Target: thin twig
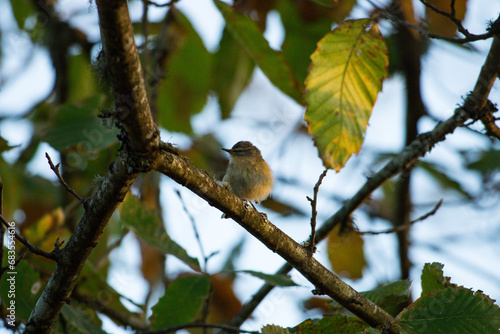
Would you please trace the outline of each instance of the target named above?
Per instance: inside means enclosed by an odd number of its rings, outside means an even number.
[[[26,239],[15,231],[14,230],[14,235],[16,239],[22,243],[23,245],[27,247],[29,251],[37,255],[39,255],[55,261],[57,262],[58,258],[58,254],[59,248],[62,244],[63,243],[59,243],[59,239],[58,238],[55,244],[55,249],[51,252],[50,253],[42,250],[37,247],[33,245]],[[0,220],[4,226],[8,229],[11,228],[11,227],[7,221],[3,216],[4,215],[0,215]]]
[[[0,278],[2,277],[4,273],[8,270],[12,271],[24,258],[26,254],[27,253],[22,253],[18,258],[12,265],[9,264],[4,267],[0,268]],[[2,225],[1,225],[2,227],[4,226]]]
[[[460,32],[466,36],[465,38],[450,37],[432,33],[425,29],[417,25],[408,22],[402,19],[391,14],[384,9],[379,7],[374,3],[370,0],[367,1],[378,10],[378,14],[383,17],[398,24],[414,29],[422,35],[428,37],[426,38],[444,40],[450,42],[458,44],[463,44],[480,40],[485,40],[491,38],[495,36],[495,32],[491,30],[486,33],[480,34],[478,35],[470,33],[467,29],[457,27]],[[463,32],[465,30],[466,34]],[[463,31],[460,30],[463,29]]]
[[[474,36],[466,29],[465,29],[460,20],[456,18],[455,4],[455,0],[450,1],[450,9],[451,9],[450,13],[441,10],[435,6],[431,4],[425,0],[420,0],[421,3],[430,9],[439,14],[450,19],[457,27],[458,31],[467,37]]]
[[[320,241],[326,238],[332,229],[347,219],[368,197],[368,196],[384,182],[404,169],[404,167],[412,163],[431,150],[433,146],[445,139],[446,134],[451,133],[458,127],[463,125],[467,120],[471,118],[469,111],[464,114],[466,108],[460,107],[455,110],[454,115],[444,122],[439,122],[431,132],[419,136],[396,157],[395,157],[378,172],[367,180],[354,196],[344,202],[343,206],[320,227],[317,232],[316,241]],[[466,98],[464,105],[470,100],[474,100],[478,104],[485,103],[493,85],[497,77],[498,60],[500,52],[500,43],[498,39],[494,38],[488,55],[477,80],[473,93]],[[274,287],[267,282],[255,293],[251,300],[244,304],[239,313],[231,319],[229,323],[233,326],[240,326],[253,312],[261,302]],[[277,272],[277,274],[287,274],[294,268],[290,263],[286,262]],[[475,111],[478,108],[469,108],[468,110]]]
[[[158,330],[154,330],[140,331],[136,332],[136,334],[160,334],[174,332],[182,329],[193,328],[208,328],[219,329],[231,332],[232,333],[242,333],[259,334],[259,332],[255,331],[243,330],[237,327],[232,326],[215,324],[211,324],[191,323],[192,324],[187,324],[170,327]]]
[[[316,249],[315,245],[316,229],[317,207],[317,199],[320,186],[323,180],[327,173],[328,169],[325,169],[320,176],[316,184],[313,189],[313,199],[307,196],[306,197],[311,204],[312,215],[311,216],[311,233],[309,243],[307,247],[310,253],[311,258]]]
[[[179,190],[176,190],[176,194],[177,194],[180,200],[184,210],[188,216],[192,225],[193,230],[197,241],[199,246],[201,255],[204,261],[203,272],[206,272],[207,268],[208,257],[205,254],[204,248],[200,238],[196,224],[194,219],[187,208],[181,194]]]
[[[65,182],[60,173],[59,170],[60,163],[54,166],[54,165],[48,153],[45,154],[51,169],[53,170],[57,177],[61,185],[76,198],[85,206],[86,200],[80,196]]]
[[[123,229],[119,238],[107,247],[107,248],[94,264],[94,268],[99,269],[100,267],[108,257],[111,252],[112,251],[116,248],[120,246],[125,236],[128,234],[129,230],[127,229]]]
[[[383,231],[377,231],[379,232],[373,231],[358,231],[357,233],[361,235],[371,235],[388,234],[397,232],[405,230],[409,228],[414,224],[418,222],[422,221],[435,214],[442,204],[444,200],[440,200],[431,211],[420,217],[406,224],[401,225],[394,228]]]
[[[181,194],[179,190],[176,189],[176,193],[180,200],[184,210],[188,216],[192,225],[193,231],[194,231],[195,237],[199,246],[200,252],[203,259],[203,266],[202,271],[207,273],[207,265],[209,257],[206,256],[203,245],[200,238],[196,224],[194,218],[189,211]],[[203,304],[203,308],[201,314],[201,320],[204,324],[208,316],[209,308],[209,304],[212,293],[213,286],[211,284],[210,288],[210,292],[205,300]],[[207,327],[203,327],[203,333],[206,333]]]
[[[86,294],[77,288],[75,288],[72,293],[71,297],[78,301],[78,302],[88,306],[93,309],[105,315],[123,327],[129,327],[135,330],[147,330],[149,327],[145,320],[141,318],[141,314],[133,313],[129,311],[118,308],[111,304],[109,300],[98,297],[99,295]]]

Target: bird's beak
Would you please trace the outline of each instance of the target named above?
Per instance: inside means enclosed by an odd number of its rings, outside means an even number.
[[[227,152],[229,153],[232,151],[230,149],[222,148],[221,147],[222,150]]]

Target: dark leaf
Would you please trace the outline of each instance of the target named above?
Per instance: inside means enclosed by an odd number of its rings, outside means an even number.
[[[198,272],[200,268],[198,260],[189,256],[186,251],[168,236],[162,223],[156,214],[145,208],[139,200],[134,195],[128,195],[125,200],[120,209],[121,219],[124,225],[132,231],[139,237],[151,245],[157,248],[166,254],[170,254],[173,255],[190,266],[190,267]]]
[[[204,275],[198,275],[194,276],[188,276],[179,278],[169,284],[163,296],[152,309],[152,314],[150,320],[152,329],[157,329],[189,323],[196,319],[203,304],[208,296],[210,289],[210,280],[208,276]]]

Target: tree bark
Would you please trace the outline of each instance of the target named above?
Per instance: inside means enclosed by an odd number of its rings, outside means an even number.
[[[25,333],[34,333],[38,334],[49,333],[57,318],[64,304],[68,300],[83,267],[91,251],[96,245],[111,216],[128,191],[139,170],[147,171],[159,143],[159,131],[151,116],[148,103],[132,26],[126,0],[114,0],[110,1],[97,1],[104,52],[106,57],[106,69],[111,80],[115,102],[115,108],[112,114],[122,129],[122,150],[120,155],[110,168],[110,172],[104,179],[92,199],[85,204],[85,212],[71,237],[59,256],[57,265],[43,292],[31,314],[25,328]]]
[[[70,296],[86,260],[98,241],[111,215],[122,200],[139,172],[148,172],[152,168],[170,177],[180,184],[184,185],[235,220],[269,248],[284,258],[314,284],[318,292],[327,294],[372,326],[389,326],[389,332],[397,332],[397,328],[389,325],[395,321],[393,317],[358,293],[313,258],[309,257],[309,252],[219,184],[204,172],[191,165],[187,160],[166,149],[167,145],[160,145],[159,132],[151,116],[126,0],[97,0],[102,37],[108,72],[112,84],[115,101],[115,109],[112,115],[122,130],[121,139],[123,145],[119,155],[93,196],[85,205],[85,212],[68,242],[58,257],[57,266],[31,314],[24,333],[49,333],[63,306]],[[339,222],[359,206],[364,198],[383,182],[403,169],[430,150],[437,143],[471,117],[476,117],[486,104],[488,93],[496,76],[481,76],[493,66],[497,69],[500,56],[499,40],[495,38],[491,50],[474,91],[466,100],[463,107],[458,108],[450,119],[437,125],[433,131],[419,137],[375,176],[367,180],[365,186],[317,231],[316,239],[321,239]]]

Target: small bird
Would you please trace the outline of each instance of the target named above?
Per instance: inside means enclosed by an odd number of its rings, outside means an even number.
[[[262,157],[260,150],[248,141],[239,141],[230,149],[221,148],[230,154],[230,161],[222,181],[222,185],[230,190],[234,194],[242,199],[250,202],[253,207],[252,201],[258,203],[268,197],[272,191],[274,178],[271,170],[266,162]]]

